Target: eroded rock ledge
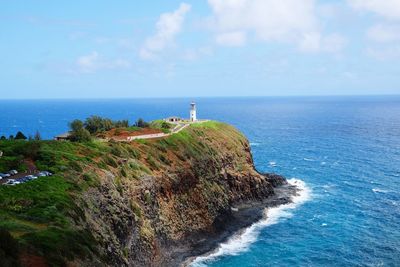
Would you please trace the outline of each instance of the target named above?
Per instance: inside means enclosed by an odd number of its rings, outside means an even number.
[[[277,175],[258,173],[254,168],[249,143],[243,135],[231,126],[220,123],[213,122],[202,126],[190,127],[181,133],[166,139],[138,144],[118,144],[123,148],[130,145],[143,156],[133,159],[126,159],[126,166],[143,164],[148,169],[147,173],[133,179],[130,167],[126,168],[126,177],[122,177],[118,171],[120,167],[98,172],[100,185],[89,189],[82,198],[83,209],[85,214],[82,224],[91,231],[99,246],[99,251],[106,257],[98,260],[106,265],[131,266],[175,266],[191,256],[199,255],[214,247],[219,242],[241,227],[245,227],[262,216],[261,211],[266,202],[275,196],[274,188],[286,184],[285,178]],[[275,198],[275,204],[289,200]],[[234,212],[236,207],[241,207],[240,212]]]

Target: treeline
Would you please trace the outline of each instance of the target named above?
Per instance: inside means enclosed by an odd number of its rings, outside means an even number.
[[[69,139],[72,141],[77,141],[81,142],[90,141],[92,136],[98,133],[104,132],[116,128],[128,128],[132,126],[143,128],[149,127],[149,123],[140,118],[132,125],[130,125],[128,120],[118,120],[114,121],[107,118],[103,118],[99,116],[92,116],[83,121],[77,119],[73,121],[69,124],[71,130]]]
[[[0,137],[0,140],[27,140],[31,141],[35,140],[36,141],[41,140],[41,136],[39,132],[37,130],[33,138],[32,136],[26,137],[27,136],[20,131],[18,131],[14,137],[14,135],[10,135],[8,138],[5,136],[4,135]]]

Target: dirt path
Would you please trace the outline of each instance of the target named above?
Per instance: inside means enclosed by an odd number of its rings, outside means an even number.
[[[178,133],[190,125],[191,124],[185,124],[181,123],[183,124],[178,124],[172,129],[170,133],[163,133],[151,134],[132,136],[126,138],[128,139],[126,140],[131,141],[139,139],[146,139],[163,138],[169,136],[173,134]]]

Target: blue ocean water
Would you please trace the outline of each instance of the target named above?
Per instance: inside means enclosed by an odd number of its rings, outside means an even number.
[[[239,234],[210,255],[198,259],[194,266],[394,266],[400,265],[400,97],[320,97],[286,98],[197,98],[198,117],[213,119],[231,123],[245,133],[250,140],[256,167],[262,172],[274,172],[285,175],[305,189],[293,205],[267,211],[268,217]],[[119,119],[127,118],[132,121],[139,117],[149,120],[175,115],[188,117],[190,99],[141,99],[137,100],[74,100],[0,101],[0,135],[10,135],[21,129],[27,135],[39,130],[43,137],[49,138],[68,129],[67,122],[77,118],[83,119],[93,114]]]

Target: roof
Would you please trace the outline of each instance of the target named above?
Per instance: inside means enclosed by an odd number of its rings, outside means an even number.
[[[68,133],[65,133],[55,136],[55,138],[67,138],[71,136],[71,132],[66,132]]]

